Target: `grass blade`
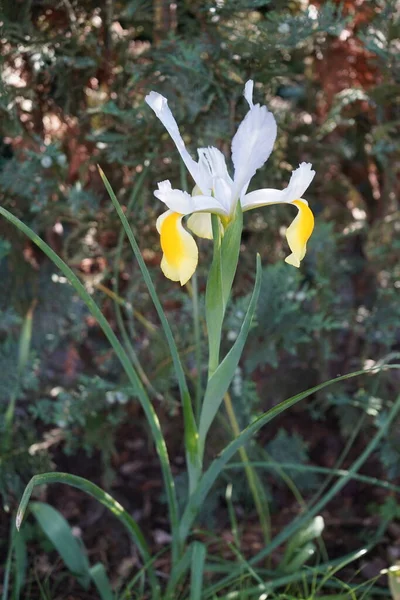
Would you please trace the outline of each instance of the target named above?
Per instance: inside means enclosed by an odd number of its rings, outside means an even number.
[[[104,565],[101,563],[97,563],[89,569],[90,576],[92,580],[98,591],[101,600],[114,600],[114,596]]]
[[[62,515],[58,511],[48,504],[39,502],[35,502],[30,504],[30,509],[44,533],[49,539],[58,552],[64,563],[70,571],[77,579],[84,589],[88,590],[90,583],[89,562],[82,546],[74,536],[68,523]]]
[[[39,247],[62,272],[87,306],[106,336],[119,359],[138,398],[148,421],[159,458],[164,480],[168,505],[172,535],[172,551],[175,559],[179,553],[177,530],[179,525],[178,514],[178,509],[174,485],[167,448],[161,430],[158,418],[143,386],[125,351],[108,322],[97,305],[81,283],[76,275],[60,257],[30,228],[4,208],[0,206],[0,214],[20,230],[34,243]]]
[[[193,545],[192,557],[191,566],[191,579],[190,596],[190,600],[201,600],[203,588],[203,583],[204,567],[206,555],[206,548],[204,544],[200,542],[194,542]]]
[[[5,435],[2,444],[5,449],[9,448],[10,444],[11,432],[13,422],[18,391],[22,377],[28,361],[31,343],[33,314],[36,302],[33,302],[25,317],[20,335],[19,344],[17,370],[17,379],[16,386],[11,395],[8,407],[6,411],[4,421],[5,425]]]
[[[192,524],[209,491],[224,467],[236,452],[245,444],[265,425],[286,410],[305,398],[318,391],[333,384],[358,376],[366,374],[377,374],[382,368],[387,369],[400,368],[400,365],[384,365],[384,366],[367,370],[361,370],[335,378],[313,387],[290,398],[282,402],[262,415],[241,432],[239,436],[228,445],[212,463],[201,479],[198,486],[192,495],[181,518],[180,527],[180,533],[181,541],[186,539]],[[320,510],[318,503],[318,509],[314,514]]]
[[[99,172],[111,200],[120,219],[131,246],[159,318],[166,337],[173,362],[176,375],[180,391],[184,421],[186,455],[188,468],[190,489],[194,489],[201,472],[200,455],[198,449],[198,440],[197,427],[195,419],[190,395],[183,369],[173,335],[169,324],[162,307],[153,283],[146,265],[144,261],[134,235],[127,219],[104,172],[99,168]]]

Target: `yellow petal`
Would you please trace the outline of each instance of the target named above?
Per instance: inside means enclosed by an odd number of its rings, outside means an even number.
[[[187,226],[193,233],[199,237],[212,240],[213,238],[212,226],[211,213],[193,213],[189,218],[187,222]]]
[[[306,201],[302,199],[293,201],[293,203],[298,209],[298,214],[292,223],[288,228],[286,232],[287,241],[292,252],[285,260],[285,262],[299,268],[301,260],[305,257],[307,243],[314,229],[314,216]]]
[[[163,253],[163,257],[161,263],[161,268],[165,276],[173,281],[178,281],[183,285],[191,278],[197,266],[198,258],[198,251],[197,246],[193,238],[182,226],[182,214],[167,211],[157,219],[157,228],[160,234],[160,240]]]

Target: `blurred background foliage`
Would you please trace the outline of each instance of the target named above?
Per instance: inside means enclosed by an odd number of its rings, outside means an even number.
[[[247,108],[241,94],[245,80],[255,79],[255,100],[266,104],[278,120],[278,138],[268,165],[256,174],[254,187],[284,187],[300,161],[311,161],[317,173],[307,197],[316,215],[316,227],[301,271],[282,263],[287,252],[284,230],[293,218],[291,207],[271,207],[246,215],[242,256],[226,324],[224,343],[228,347],[236,337],[249,297],[256,250],[261,253],[264,269],[257,320],[230,392],[241,427],[287,396],[330,378],[386,360],[400,350],[400,243],[399,172],[400,26],[395,0],[314,0],[195,0],[176,2],[165,0],[3,0],[1,7],[0,152],[0,202],[45,239],[80,276],[126,344],[153,397],[169,442],[179,484],[183,462],[179,407],[170,358],[146,290],[95,167],[100,163],[126,210],[170,320],[190,378],[196,379],[191,292],[164,279],[158,268],[161,256],[155,221],[162,208],[152,193],[158,181],[168,178],[180,188],[182,174],[177,153],[168,135],[143,101],[149,90],[166,95],[189,149],[215,144],[229,157],[231,139]],[[161,544],[156,533],[166,527],[160,478],[138,406],[106,341],[74,292],[36,248],[4,222],[0,222],[0,407],[3,415],[12,394],[18,401],[12,440],[0,457],[0,491],[4,507],[11,512],[31,474],[53,468],[87,476],[114,490],[154,534],[154,545]],[[248,450],[254,459],[332,468],[348,466],[361,450],[394,400],[400,377],[393,371],[376,379],[365,377],[319,393],[264,430]],[[372,529],[391,493],[354,482],[327,511],[341,528],[341,541],[332,532],[331,547],[353,547],[365,521]],[[232,482],[236,501],[250,528],[249,553],[257,533],[251,530],[251,501],[237,471],[231,469],[204,509],[206,523],[220,514],[226,482]],[[399,422],[368,464],[365,473],[392,481],[400,476]],[[290,489],[275,471],[259,473],[272,501],[274,527],[298,509]],[[30,309],[34,316],[29,358],[22,374],[15,369],[22,324]],[[53,502],[79,525],[88,520],[75,492],[67,491]],[[284,472],[301,494],[313,494],[322,477],[314,472],[300,473],[290,468]],[[100,539],[109,526],[106,518],[87,544],[116,564],[115,546]],[[211,457],[231,435],[223,415],[208,448]],[[202,294],[210,258],[210,244],[202,240],[198,285]],[[386,546],[399,541],[398,526],[387,533]],[[222,530],[229,526],[222,516],[218,523]],[[385,548],[376,560],[385,562]]]

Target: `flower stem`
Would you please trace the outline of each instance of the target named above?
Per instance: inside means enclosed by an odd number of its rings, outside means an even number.
[[[201,376],[202,372],[201,365],[201,347],[200,324],[199,298],[198,293],[198,284],[197,273],[194,273],[192,280],[192,296],[193,318],[195,349],[196,378],[195,399],[195,414],[196,422],[199,422],[201,408],[202,392],[202,387]]]

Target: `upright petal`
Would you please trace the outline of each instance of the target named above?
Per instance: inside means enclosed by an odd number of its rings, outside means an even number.
[[[196,184],[202,189],[203,193],[207,194],[209,190],[208,183],[201,175],[197,162],[193,160],[186,148],[175,119],[168,105],[167,99],[158,93],[151,91],[145,98],[146,103],[151,107],[164,126],[167,130],[174,142],[186,166],[193,178]]]
[[[253,105],[240,125],[232,141],[232,160],[235,168],[234,179],[233,201],[240,197],[257,170],[264,164],[270,155],[277,135],[277,126],[274,116],[268,111],[266,107],[258,104]]]
[[[173,281],[179,281],[182,286],[191,278],[196,269],[198,261],[198,251],[196,243],[190,234],[183,228],[182,223],[183,215],[168,210],[157,219],[157,229],[160,234],[161,247],[163,251],[163,256],[161,262],[161,268],[165,276]]]
[[[250,110],[254,106],[253,99],[254,80],[248,80],[245,85],[244,94],[244,96],[249,105]]]
[[[199,237],[206,239],[212,240],[213,238],[212,224],[211,213],[196,213],[191,215],[187,221],[187,226],[193,233]]]
[[[181,190],[172,188],[170,181],[166,180],[159,183],[158,188],[154,193],[155,196],[164,203],[171,210],[177,213],[184,215],[190,214],[194,212],[211,212],[224,215],[227,214],[227,211],[218,199],[211,196],[197,195],[192,196],[186,192]]]
[[[211,177],[218,177],[223,179],[232,184],[232,180],[228,172],[225,157],[222,152],[218,149],[214,147],[209,147],[207,148],[199,148],[198,151],[200,161],[204,161],[207,163]]]
[[[296,200],[292,202],[298,209],[298,214],[292,223],[288,228],[286,232],[286,237],[292,253],[284,260],[289,264],[299,268],[301,260],[305,257],[307,243],[314,229],[314,218],[313,214],[305,200]]]

